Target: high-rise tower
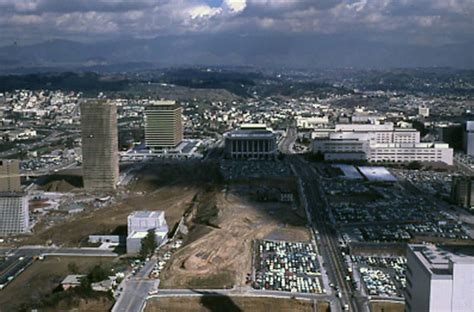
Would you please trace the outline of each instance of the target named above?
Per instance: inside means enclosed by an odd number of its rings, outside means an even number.
[[[117,110],[115,104],[109,101],[99,100],[89,100],[81,103],[82,152],[83,164],[83,177],[85,189],[91,191],[109,191],[115,189],[117,184],[119,175],[118,152]]]
[[[145,109],[145,142],[146,146],[152,149],[174,148],[182,142],[183,138],[182,113],[182,108],[174,101],[156,101],[149,105]]]

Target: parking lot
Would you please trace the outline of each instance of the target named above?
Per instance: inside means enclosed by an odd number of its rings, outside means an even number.
[[[421,196],[411,189],[407,189],[404,182],[380,183],[363,182],[358,180],[335,177],[327,178],[322,186],[330,208],[330,212],[336,225],[341,227],[341,232],[346,244],[352,242],[406,242],[414,239],[457,240],[470,240],[468,230],[455,216],[440,209],[430,198]],[[396,170],[397,177],[405,177],[424,185],[422,192],[439,194],[449,192],[451,175],[446,172],[434,172],[430,177],[431,171],[423,172],[415,170]],[[423,183],[430,180],[433,184]]]
[[[279,161],[250,161],[252,160],[244,161],[222,160],[220,164],[220,169],[222,174],[226,180],[234,180],[251,178],[274,177],[284,177],[293,176],[290,168],[286,163]]]
[[[256,289],[276,290],[293,292],[308,293],[323,293],[319,263],[317,259],[317,254],[311,244],[301,243],[296,243],[281,241],[272,241],[264,240],[262,241],[255,241],[255,279],[253,285]]]
[[[389,257],[367,256],[358,256],[350,255],[347,259],[351,266],[355,268],[362,284],[361,286],[368,296],[377,297],[395,297],[399,298],[403,297],[403,292],[406,286],[406,257]]]

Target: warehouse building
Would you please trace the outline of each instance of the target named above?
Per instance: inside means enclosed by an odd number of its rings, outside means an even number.
[[[117,114],[116,105],[109,101],[104,101],[90,100],[82,102],[80,106],[81,112],[82,146],[82,163],[84,188],[89,191],[107,191],[114,190],[118,182],[119,173]]]
[[[162,243],[166,238],[169,229],[165,219],[165,215],[163,211],[135,211],[127,217],[127,239],[126,243],[127,253],[132,254],[138,253],[140,251],[142,239],[147,235],[149,230],[154,230],[157,244]]]
[[[471,311],[474,306],[474,296],[472,296],[472,292],[474,284],[474,260],[472,247],[444,247],[442,248],[431,245],[409,245],[407,256],[407,270],[406,307],[406,311],[427,312],[454,312]]]
[[[271,160],[275,159],[277,155],[277,145],[276,134],[271,129],[266,127],[266,125],[254,124],[242,124],[240,129],[228,132],[224,134],[225,144],[225,154],[227,158],[234,159],[248,159]]]
[[[183,140],[182,109],[182,107],[174,101],[166,101],[162,100],[160,101],[156,101],[145,107],[144,116],[145,120],[145,146],[151,149],[161,149],[174,148],[180,144]]]

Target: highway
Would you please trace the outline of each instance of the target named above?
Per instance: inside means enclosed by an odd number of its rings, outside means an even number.
[[[350,311],[361,311],[353,295],[355,291],[352,286],[351,281],[346,279],[347,273],[347,269],[339,247],[338,239],[336,231],[332,226],[329,217],[329,208],[320,186],[320,178],[301,157],[294,155],[287,156],[297,175],[301,178],[303,186],[303,191],[310,210],[310,223],[318,235],[318,239],[319,250],[324,260],[329,277],[340,290],[340,299],[342,308],[347,305]]]

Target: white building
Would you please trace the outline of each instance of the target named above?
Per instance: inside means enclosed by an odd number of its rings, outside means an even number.
[[[141,240],[147,235],[149,230],[154,230],[155,232],[157,245],[165,240],[168,233],[168,226],[166,223],[164,211],[136,211],[129,215],[127,219],[128,223],[127,232],[127,253],[138,253],[141,247]]]
[[[326,126],[329,123],[329,119],[327,115],[323,116],[311,117],[298,117],[296,118],[297,128],[304,129],[312,129]]]
[[[422,105],[418,107],[418,115],[425,118],[429,117],[430,113],[430,108],[424,105]]]
[[[474,121],[467,121],[465,125],[463,139],[463,148],[466,154],[472,156],[474,156]]]
[[[413,161],[428,162],[442,162],[452,166],[453,162],[453,149],[449,148],[449,144],[439,143],[424,143],[420,142],[420,134],[417,130],[408,128],[394,128],[393,122],[383,124],[337,124],[334,129],[318,129],[311,135],[314,139],[312,147],[314,153],[323,153],[326,160],[366,160],[372,162],[409,162]]]
[[[442,249],[429,245],[410,245],[408,249],[407,258],[407,276],[406,301],[406,311],[427,312],[466,312],[473,311],[474,305],[474,298],[473,294],[474,284],[474,257],[466,253],[456,252],[447,248]]]

